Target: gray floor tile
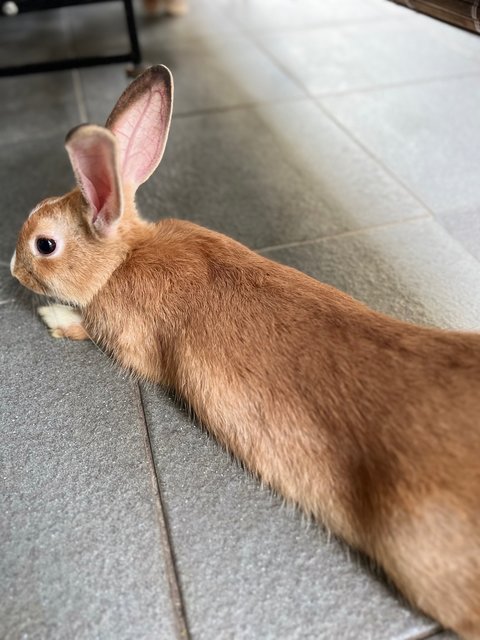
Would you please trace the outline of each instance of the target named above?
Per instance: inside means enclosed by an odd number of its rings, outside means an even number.
[[[373,308],[407,321],[463,330],[478,330],[480,326],[480,264],[457,243],[442,227],[432,220],[420,220],[341,237],[328,239],[307,245],[271,250],[266,253],[269,257],[297,268],[322,281],[332,285],[363,301]]]
[[[2,98],[0,102],[0,120],[2,124],[0,135],[0,145],[21,140],[26,140],[30,141],[36,138],[47,136],[54,132],[67,130],[77,123],[79,118],[71,72],[56,72],[51,73],[12,77],[6,77],[0,78],[0,91]]]
[[[408,185],[435,213],[466,208],[475,208],[480,200],[480,182],[477,178],[477,166],[480,131],[477,125],[480,96],[480,85],[477,77],[434,82],[428,84],[393,88],[385,91],[374,91],[362,94],[324,98],[322,103],[345,127]]]
[[[330,640],[334,638],[356,639],[378,638],[405,639],[435,627],[432,623],[413,612],[363,566],[356,557],[349,557],[348,551],[334,540],[329,540],[318,526],[309,524],[238,467],[221,448],[184,416],[174,404],[159,391],[147,390],[145,396],[146,412],[150,425],[155,456],[167,509],[174,548],[192,636],[197,639],[226,638],[245,639],[310,638]]]
[[[318,95],[347,92],[431,78],[438,78],[463,73],[478,72],[478,64],[467,56],[461,54],[444,45],[426,31],[415,27],[410,21],[387,20],[361,23],[339,27],[324,28],[296,33],[283,33],[262,38],[262,45],[296,78],[313,94]]]
[[[132,383],[114,371],[110,361],[91,344],[54,341],[32,312],[30,305],[19,303],[0,306],[2,346],[0,353],[2,424],[0,443],[0,466],[3,471],[0,512],[0,637],[5,638],[125,638],[174,637],[174,625],[159,531],[157,504],[152,487],[151,470],[146,462],[142,415]]]
[[[69,190],[75,183],[63,142],[68,129],[65,124],[61,131],[47,137],[11,144],[0,148],[1,160],[0,167],[0,261],[9,262],[14,250],[19,229],[33,207],[42,199],[49,196],[60,195]]]
[[[165,157],[160,169],[140,191],[138,200],[142,211],[152,219],[168,216],[186,218],[226,233],[256,248],[309,239],[425,214],[425,209],[381,169],[310,101],[174,119]]]
[[[66,14],[62,8],[50,11],[31,12],[0,20],[0,60],[2,66],[19,65],[40,62],[47,62],[70,56],[71,52],[67,27]]]
[[[383,15],[382,10],[369,0],[343,0],[339,2],[335,0],[302,0],[301,4],[291,0],[262,0],[262,2],[246,2],[242,0],[221,0],[221,4],[231,17],[247,28],[255,30],[283,30],[308,28],[321,25],[325,23],[339,22],[378,18]]]

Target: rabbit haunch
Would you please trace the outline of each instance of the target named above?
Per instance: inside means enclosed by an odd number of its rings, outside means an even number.
[[[40,310],[54,337],[92,338],[126,367],[142,377],[174,389],[189,404],[205,426],[253,472],[288,499],[323,521],[331,530],[378,562],[413,604],[467,638],[480,638],[480,335],[418,327],[381,315],[346,295],[295,270],[264,258],[225,236],[177,219],[150,223],[139,218],[134,201],[135,190],[153,173],[163,154],[170,124],[173,87],[169,71],[163,67],[152,67],[125,90],[104,128],[86,124],[70,132],[66,144],[78,185],[70,194],[40,204],[22,227],[11,272],[26,286],[76,307],[78,311]],[[40,255],[33,250],[37,237],[53,238],[58,248],[50,255]]]

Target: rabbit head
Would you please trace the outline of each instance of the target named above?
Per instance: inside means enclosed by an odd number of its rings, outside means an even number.
[[[64,196],[45,199],[33,209],[20,232],[15,252],[11,261],[11,272],[23,285],[37,293],[52,296],[68,303],[81,306],[87,304],[124,259],[130,248],[135,225],[138,221],[134,199],[137,188],[153,173],[162,158],[166,143],[171,119],[173,96],[173,83],[171,73],[166,67],[160,65],[150,68],[135,80],[123,93],[108,119],[105,127],[87,124],[75,128],[66,137],[66,147],[78,186]]]

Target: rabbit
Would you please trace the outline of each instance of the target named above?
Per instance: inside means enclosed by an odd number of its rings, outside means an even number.
[[[158,166],[165,148],[172,113],[173,81],[168,68],[158,65],[141,74],[122,94],[103,128],[89,123],[75,128],[66,137],[66,147],[78,185],[68,194],[43,200],[23,223],[10,271],[25,287],[61,302],[38,310],[54,338],[91,339],[136,376],[174,390],[218,441],[244,463],[253,474],[379,565],[412,604],[467,639],[480,639],[480,334],[414,326],[374,311],[353,298],[298,271],[263,257],[228,237],[186,221],[165,218],[153,224],[138,216],[134,194]]]

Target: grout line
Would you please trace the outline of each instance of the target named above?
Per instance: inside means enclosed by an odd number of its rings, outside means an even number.
[[[4,261],[5,260],[0,260],[0,267],[5,267],[10,268],[10,262]]]
[[[319,243],[326,241],[364,234],[368,232],[398,227],[404,224],[414,224],[419,221],[426,220],[431,220],[432,217],[428,214],[415,216],[401,220],[369,226],[364,228],[346,231],[331,235],[317,237],[317,238],[294,242],[268,246],[254,249],[255,252],[266,252],[283,249],[306,246]]]
[[[84,123],[88,123],[88,115],[84,92],[82,83],[78,69],[73,69],[72,73],[74,89],[79,115],[80,122]]]
[[[185,608],[176,567],[171,537],[167,521],[165,506],[162,497],[159,478],[156,469],[152,444],[146,416],[144,402],[141,388],[139,383],[135,383],[138,401],[144,427],[144,442],[148,466],[150,467],[151,483],[156,499],[158,514],[158,521],[160,532],[161,542],[166,568],[166,572],[170,594],[170,598],[173,609],[176,629],[176,633],[178,640],[189,640],[190,636],[188,628]]]
[[[8,300],[4,300],[0,301],[0,306],[8,304],[15,302],[15,299],[6,299]]]
[[[434,212],[418,194],[414,192],[408,184],[401,178],[379,157],[367,146],[349,129],[324,105],[316,98],[315,102],[319,109],[359,147],[396,182],[415,200],[428,212],[428,214],[432,219],[434,216]]]
[[[84,94],[79,71],[78,69],[72,69],[71,72],[75,97],[79,115],[79,119],[81,123],[86,123],[88,119],[87,111]],[[77,56],[75,45],[74,31],[71,19],[71,12],[65,12],[66,30],[68,34],[68,42],[70,51],[70,55],[74,57]]]

